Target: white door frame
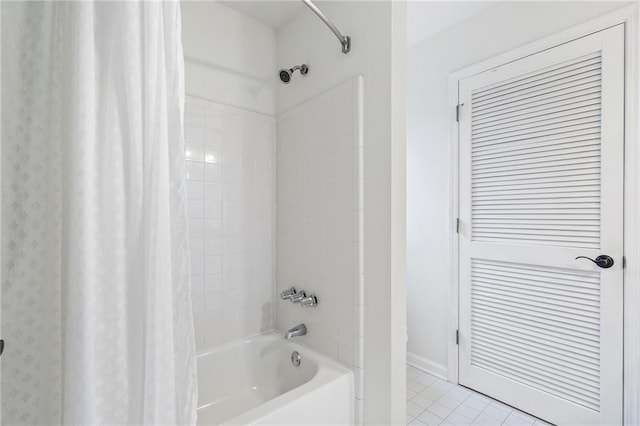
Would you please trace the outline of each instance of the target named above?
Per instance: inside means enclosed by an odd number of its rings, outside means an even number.
[[[448,380],[458,384],[458,347],[456,341],[456,331],[459,327],[459,295],[457,219],[459,215],[458,125],[455,111],[458,104],[458,85],[460,80],[522,58],[621,23],[625,23],[625,119],[624,226],[624,268],[623,272],[624,290],[624,365],[623,375],[624,385],[623,393],[624,425],[640,424],[640,366],[632,361],[640,358],[640,290],[640,194],[640,122],[638,118],[640,114],[640,54],[638,42],[639,36],[640,8],[637,3],[580,25],[453,73],[449,75],[449,150],[451,175],[449,181],[450,202],[449,207],[449,234],[450,242],[449,265],[449,279],[448,358]]]

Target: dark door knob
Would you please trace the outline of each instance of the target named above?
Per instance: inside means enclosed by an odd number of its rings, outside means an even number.
[[[575,258],[577,259],[582,258],[587,259],[594,263],[601,268],[609,268],[613,266],[614,264],[614,259],[607,255],[598,255],[595,260],[585,256],[579,256]]]

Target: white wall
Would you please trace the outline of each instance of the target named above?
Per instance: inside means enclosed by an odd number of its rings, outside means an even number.
[[[265,25],[213,1],[208,1],[183,1],[181,5],[182,9],[182,24],[186,77],[186,90],[187,94],[254,111],[275,115],[276,107],[276,90],[275,86],[277,77],[276,56],[276,31]]]
[[[446,374],[448,340],[454,337],[447,336],[449,280],[449,175],[448,121],[452,113],[448,104],[448,77],[449,73],[558,32],[626,5],[621,2],[508,2],[493,6],[431,37],[409,49],[408,70],[408,220],[407,259],[408,325],[409,340],[408,345],[409,359],[437,373]]]
[[[405,16],[388,2],[362,2],[320,2],[316,3],[335,23],[339,29],[352,37],[352,51],[347,55],[342,54],[337,40],[318,18],[309,11],[298,16],[278,32],[278,67],[287,67],[306,62],[311,67],[307,77],[295,76],[291,85],[278,85],[278,111],[282,112],[331,88],[359,74],[364,75],[364,155],[363,168],[364,190],[364,390],[364,424],[401,424],[406,423],[404,377],[404,291],[405,285],[403,277],[404,259],[400,261],[401,267],[393,267],[391,260],[397,254],[392,248],[393,237],[404,241],[404,202],[396,203],[396,209],[391,208],[394,190],[401,194],[394,199],[403,199],[402,180],[397,188],[392,185],[392,164],[396,164],[395,172],[404,176],[404,154],[400,163],[394,163],[392,142],[404,146],[403,129],[405,119],[392,115],[392,103],[406,94],[391,84],[395,73],[404,73],[403,55],[396,57],[398,61],[392,69],[392,50],[402,50],[406,45]],[[392,218],[402,216],[397,225],[403,229],[392,228]],[[323,293],[323,288],[315,288],[319,295]]]

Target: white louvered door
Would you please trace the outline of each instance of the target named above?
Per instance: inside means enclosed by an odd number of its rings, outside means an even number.
[[[459,125],[460,215],[459,254],[460,306],[459,383],[559,425],[622,424],[622,296],[624,56],[624,27],[619,25],[459,81],[459,100],[462,106]],[[578,255],[593,259],[604,253],[614,258],[614,266],[605,270]]]

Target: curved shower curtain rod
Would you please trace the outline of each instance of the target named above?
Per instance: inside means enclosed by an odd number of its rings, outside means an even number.
[[[342,52],[345,54],[349,53],[351,46],[351,38],[342,34],[337,28],[326,16],[318,7],[313,4],[311,0],[300,0],[308,7],[324,22],[335,35],[338,39],[342,46]]]

